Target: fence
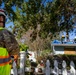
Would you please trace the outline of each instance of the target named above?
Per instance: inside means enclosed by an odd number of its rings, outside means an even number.
[[[24,68],[25,62],[25,52],[23,51],[21,52],[20,53],[20,69],[17,69],[17,67],[15,61],[13,61],[13,65],[12,63],[13,69],[11,69],[11,74],[15,75],[19,75],[17,74],[22,75],[26,75],[24,74],[25,70],[25,66]]]
[[[43,73],[45,73],[45,75],[76,75],[75,66],[74,62],[72,61],[70,61],[70,66],[69,70],[67,70],[67,66],[66,61],[63,60],[60,66],[62,66],[61,70],[58,66],[59,66],[59,64],[57,60],[54,60],[54,64],[53,62],[54,67],[52,68],[50,67],[51,65],[49,60],[47,58],[46,64],[45,62],[46,66],[43,70]],[[17,63],[13,62],[13,69],[11,69],[11,74],[14,75],[19,75],[17,74],[22,75],[26,75],[25,72],[26,71],[31,71],[31,68],[28,68],[24,67],[25,63],[24,65],[25,61],[25,52],[20,52],[20,68],[18,69],[16,68],[16,64]],[[34,69],[37,71],[35,72],[38,72],[38,68]]]
[[[67,71],[67,66],[66,61],[63,60],[60,66],[62,66],[62,68],[60,70],[58,66],[60,65],[59,64],[57,60],[54,60],[54,68],[53,69],[48,66],[51,66],[49,60],[47,60],[45,70],[45,75],[51,75],[49,74],[58,75],[76,75],[75,66],[74,62],[72,61],[70,61],[69,71],[68,69]]]

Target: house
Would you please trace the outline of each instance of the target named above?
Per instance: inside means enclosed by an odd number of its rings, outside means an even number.
[[[76,54],[76,43],[70,42],[61,43],[60,41],[56,40],[54,40],[51,45],[51,47],[53,51],[54,54]]]

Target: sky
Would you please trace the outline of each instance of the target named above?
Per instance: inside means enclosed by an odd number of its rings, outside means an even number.
[[[76,31],[76,27],[74,30],[74,31],[69,33],[69,38],[71,42],[76,36],[74,32]],[[61,32],[60,36],[61,38],[62,34],[63,33],[64,36],[66,36],[66,32],[63,32]]]
[[[8,23],[6,23],[10,20],[8,18],[5,24],[5,28],[8,28],[6,29],[11,30],[10,27],[11,25],[13,28],[14,25],[12,21]]]

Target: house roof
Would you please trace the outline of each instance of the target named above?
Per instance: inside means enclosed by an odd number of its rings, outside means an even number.
[[[51,44],[51,46],[76,46],[76,44]]]

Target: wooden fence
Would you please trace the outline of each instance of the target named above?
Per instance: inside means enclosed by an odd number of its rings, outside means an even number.
[[[61,70],[58,66],[59,66],[59,64],[57,60],[56,61],[55,59],[53,64],[50,64],[50,62],[47,58],[46,64],[45,62],[46,66],[46,67],[42,69],[44,74],[47,75],[76,75],[75,65],[73,61],[70,61],[69,71],[68,69],[67,71],[67,66],[66,61],[63,60],[60,66],[62,66]],[[13,69],[11,69],[11,74],[9,75],[13,74],[11,75],[26,75],[25,72],[26,71],[30,72],[31,71],[31,67],[27,68],[23,66],[26,64],[24,64],[26,59],[25,58],[25,52],[20,52],[20,68],[19,69],[15,68],[17,67],[15,61],[13,63]],[[38,72],[38,68],[35,68],[35,71]],[[54,65],[54,67],[52,68],[49,66]],[[39,75],[40,75],[40,74],[39,73]]]

